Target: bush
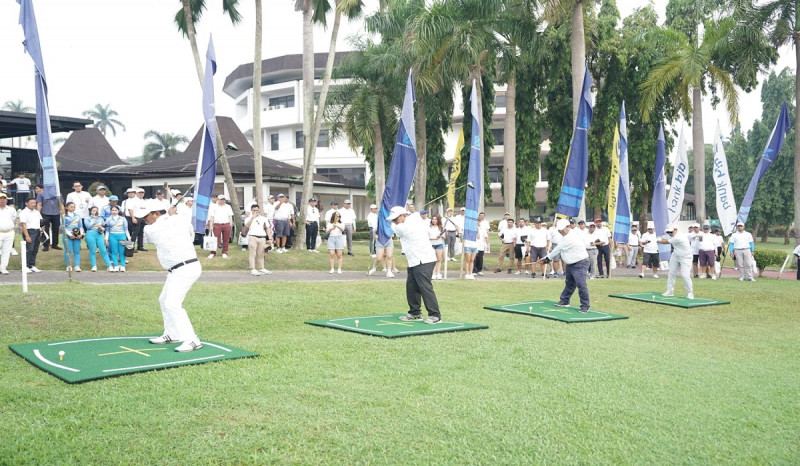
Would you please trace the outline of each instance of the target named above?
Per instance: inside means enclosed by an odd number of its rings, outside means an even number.
[[[754,255],[759,271],[759,278],[762,274],[763,270],[770,266],[782,266],[787,254],[785,251],[768,249],[757,249],[754,251]]]

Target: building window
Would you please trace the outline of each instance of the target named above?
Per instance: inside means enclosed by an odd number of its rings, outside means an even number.
[[[503,166],[489,166],[488,171],[489,183],[501,183],[503,178],[502,176]]]
[[[295,106],[295,102],[294,95],[289,95],[285,96],[275,97],[269,99],[269,105],[268,109],[272,110],[293,107]]]
[[[302,148],[304,147],[303,142],[303,132],[301,131],[296,131],[295,136],[296,141],[295,142],[295,147],[298,148]]]
[[[697,216],[696,215],[696,211],[695,206],[693,202],[688,202],[683,205],[682,211],[680,216],[680,220],[687,221],[696,220]]]
[[[495,104],[496,108],[505,108],[506,106],[506,96],[505,92],[497,92],[495,96]]]
[[[277,133],[271,133],[270,136],[271,151],[275,151],[279,150],[279,134]]]
[[[494,145],[496,146],[500,146],[504,145],[504,129],[502,128],[493,128],[492,127],[491,132],[494,137],[495,141]]]
[[[362,168],[317,168],[317,174],[325,176],[333,182],[340,183],[350,186],[361,187],[365,187],[365,168],[361,167]]]
[[[329,147],[329,131],[326,129],[321,129],[318,138],[316,146],[325,148]]]

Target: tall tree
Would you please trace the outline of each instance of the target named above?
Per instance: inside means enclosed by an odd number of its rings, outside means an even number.
[[[9,111],[13,112],[22,113],[30,113],[35,111],[34,108],[24,104],[23,100],[19,99],[15,101],[9,100],[4,103],[2,108]]]
[[[150,130],[145,133],[144,137],[146,141],[142,156],[144,162],[148,162],[156,159],[169,157],[181,152],[179,146],[184,145],[189,143],[188,137],[181,135],[177,135],[173,133],[160,133],[154,130]]]
[[[197,44],[195,25],[202,15],[206,7],[206,0],[181,0],[182,8],[176,14],[174,20],[180,32],[188,38],[193,55],[199,84],[202,89],[204,78],[204,73]],[[226,145],[222,140],[218,127],[216,137],[217,141],[218,159],[222,168],[225,181],[231,200],[231,206],[234,213],[234,221],[241,227],[242,216],[238,196],[226,154]],[[234,25],[241,21],[241,15],[238,10],[238,0],[222,0],[223,12],[227,14]]]
[[[98,129],[105,137],[109,129],[112,133],[116,137],[116,130],[119,126],[124,132],[125,128],[123,123],[115,118],[119,115],[116,111],[110,108],[110,103],[104,106],[100,104],[96,104],[94,108],[82,112],[82,115],[93,120],[94,127]]]
[[[254,55],[253,80],[253,102],[252,106],[253,130],[253,154],[256,200],[258,207],[263,209],[263,170],[262,160],[261,99],[262,59],[262,21],[263,17],[262,8],[262,0],[255,0],[255,32]]]
[[[796,0],[772,0],[760,7],[757,15],[750,16],[757,21],[757,25],[765,31],[771,43],[778,47],[789,45],[794,46],[796,69],[800,69],[800,21],[800,3]],[[800,137],[796,137],[800,130],[800,112],[796,112],[795,117],[794,164],[794,188],[793,207],[795,230],[795,243],[800,245]],[[795,75],[795,102],[800,102],[800,71]]]

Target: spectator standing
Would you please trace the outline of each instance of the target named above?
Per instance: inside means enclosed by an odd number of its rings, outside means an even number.
[[[309,204],[306,208],[305,224],[306,238],[306,246],[308,252],[317,253],[316,246],[317,237],[319,229],[320,213],[319,209],[317,207],[317,199],[313,197],[309,199]]]
[[[9,273],[7,269],[15,235],[15,222],[17,218],[17,212],[15,208],[7,205],[8,201],[8,195],[4,192],[0,192],[0,274],[5,275]]]
[[[125,192],[125,199],[121,203],[121,212],[128,222],[129,232],[135,240],[135,235],[133,229],[134,224],[132,220],[133,218],[132,206],[136,203],[136,192],[135,188],[128,188]]]
[[[60,209],[58,197],[45,198],[44,189],[43,185],[36,185],[35,189],[36,195],[36,206],[42,217],[42,230],[48,235],[48,239],[44,242],[42,250],[46,252],[52,247],[55,250],[61,250],[58,244],[60,229]]]
[[[161,189],[157,189],[156,194],[155,201],[159,203],[159,205],[164,208],[162,210],[166,211],[169,209],[170,205],[170,201],[165,197],[165,192]]]
[[[148,251],[144,247],[144,228],[145,224],[143,219],[146,214],[146,205],[145,192],[143,188],[136,188],[136,194],[135,201],[129,204],[128,209],[133,208],[132,213],[132,222],[134,226],[132,229],[131,236],[137,243],[136,251]]]
[[[539,265],[543,278],[545,278],[546,264],[540,260],[547,256],[550,243],[548,236],[548,230],[543,226],[542,217],[534,217],[534,226],[529,231],[530,255],[532,264],[531,277],[536,278],[536,265]]]
[[[73,202],[76,206],[76,211],[80,214],[82,218],[87,218],[89,215],[89,208],[92,201],[92,197],[89,193],[82,190],[82,184],[77,181],[72,184],[73,191],[67,195],[66,202]]]
[[[714,269],[715,260],[717,245],[717,236],[711,233],[710,225],[704,223],[702,232],[698,234],[699,244],[699,267],[701,267],[702,278],[716,279],[716,273]]]
[[[514,249],[514,256],[517,262],[517,270],[514,275],[520,275],[522,272],[522,263],[526,256],[529,248],[528,238],[529,234],[529,230],[526,225],[525,220],[520,218],[518,221],[517,232]],[[528,273],[527,268],[525,273]],[[477,252],[477,246],[476,248],[476,254]]]
[[[99,185],[96,189],[96,195],[92,197],[89,205],[98,207],[102,215],[103,209],[110,203],[110,199],[107,195],[107,188],[103,185]]]
[[[610,279],[610,263],[611,257],[610,244],[612,236],[610,230],[604,226],[601,218],[594,218],[595,228],[595,244],[598,250],[597,265],[599,276],[600,278],[609,277]],[[606,270],[606,275],[603,274],[603,262],[605,262]]]
[[[739,270],[740,275],[739,280],[742,281],[747,280],[752,282],[756,281],[753,275],[753,270],[754,240],[751,234],[745,230],[745,224],[739,221],[736,226],[736,231],[729,237],[729,251],[734,257]]]
[[[342,272],[343,252],[345,239],[345,227],[341,219],[341,214],[335,211],[330,220],[326,225],[326,232],[328,236],[327,248],[329,253],[330,269],[329,273],[333,275],[335,268],[335,259],[338,259],[338,273],[341,274]]]
[[[176,206],[176,215],[183,219],[192,224],[192,213],[194,202],[193,197],[189,196],[181,197],[181,201]]]
[[[83,227],[85,231],[85,239],[87,246],[92,272],[97,272],[97,262],[96,257],[97,251],[99,251],[107,269],[110,272],[114,272],[109,259],[107,250],[108,248],[108,242],[105,235],[106,225],[102,217],[99,216],[99,210],[95,207],[91,207],[89,211],[89,216],[83,219]]]
[[[458,234],[458,228],[453,215],[453,208],[448,208],[445,213],[445,217],[443,219],[443,225],[445,232],[445,246],[447,250],[447,256],[446,260],[455,261],[455,245]]]
[[[497,266],[494,272],[497,273],[501,272],[503,268],[504,259],[508,256],[513,264],[514,251],[516,243],[517,234],[513,217],[506,220],[506,227],[497,233],[501,240],[501,248]],[[509,273],[512,271],[509,267]]]
[[[563,237],[557,228],[557,222],[554,222],[548,231],[548,238],[550,243],[548,252],[552,252],[558,245]],[[559,278],[559,269],[563,276],[565,268],[559,254],[551,260],[551,277],[555,278]],[[571,229],[575,227],[574,220],[570,220],[570,227]]]
[[[378,206],[375,204],[370,204],[370,212],[367,216],[367,222],[369,230],[369,251],[372,258],[376,258],[376,247],[375,243],[377,239],[378,227]]]
[[[589,279],[595,279],[598,273],[597,266],[598,250],[595,244],[596,238],[595,239],[596,227],[594,223],[589,223],[586,227],[585,239],[587,240],[587,250],[590,260]]]
[[[665,236],[656,241],[661,244],[668,244],[672,245],[673,250],[670,258],[666,292],[661,296],[669,297],[674,296],[674,286],[679,270],[684,283],[688,299],[694,299],[692,282],[690,272],[692,264],[692,251],[691,240],[686,236],[679,234],[676,225],[668,225],[665,230]]]
[[[653,226],[648,224],[647,232],[642,235],[640,241],[643,248],[643,261],[639,278],[644,278],[644,272],[648,267],[652,269],[654,279],[659,278],[657,273],[660,267],[660,257],[658,247],[658,237],[655,235]]]
[[[277,253],[283,253],[288,252],[287,248],[287,241],[291,231],[291,227],[290,222],[294,213],[294,209],[288,202],[288,198],[283,194],[278,194],[275,206],[274,214],[274,218],[276,250]]]
[[[464,227],[465,223],[465,211],[466,211],[465,207],[461,207],[458,214],[453,217],[453,221],[455,224],[457,229],[457,233],[456,238],[463,240]],[[462,245],[462,251],[463,249],[463,243]]]
[[[125,217],[120,215],[120,207],[115,205],[110,208],[111,214],[106,220],[106,225],[105,240],[110,253],[111,266],[114,272],[126,272],[125,242],[130,241],[130,235]]]
[[[800,280],[800,245],[797,245],[795,249],[793,250],[793,254],[795,257],[796,266],[797,270],[796,277],[797,280]]]
[[[562,236],[562,240],[558,244],[545,258],[537,259],[540,264],[548,260],[552,261],[556,257],[561,257],[567,265],[564,272],[565,278],[565,286],[555,307],[568,307],[572,296],[577,287],[580,301],[579,313],[589,313],[590,297],[586,281],[590,264],[589,256],[586,250],[584,236],[570,228],[570,222],[565,219],[559,219],[556,223],[556,228]]]
[[[482,272],[483,268],[483,256],[482,251],[490,251],[490,247],[489,234],[491,229],[490,222],[486,218],[485,212],[480,212],[478,218],[478,229],[483,231],[482,237],[484,238],[484,243],[483,247],[479,247],[478,253],[476,256],[476,264],[479,260],[481,267],[480,271]]]
[[[470,280],[475,280],[476,268],[475,261],[480,248],[485,246],[485,239],[483,236],[483,231],[478,227],[475,241],[464,239],[464,268],[465,274],[464,278]]]
[[[263,274],[272,274],[272,271],[266,269],[264,265],[265,252],[267,245],[267,241],[272,241],[272,235],[267,218],[261,214],[259,206],[256,204],[251,207],[249,216],[245,219],[244,226],[248,228],[248,235],[247,233],[249,257],[250,274],[254,276],[259,276]]]
[[[14,199],[15,207],[23,210],[26,205],[26,200],[30,197],[31,185],[32,185],[31,180],[27,178],[24,172],[19,172],[17,177],[6,184],[6,186],[15,185],[16,190]]]
[[[688,233],[687,235],[689,239],[693,255],[692,266],[692,271],[694,275],[694,278],[699,278],[700,269],[699,265],[700,237],[700,225],[696,223],[689,227]]]
[[[232,208],[226,202],[226,196],[220,193],[217,197],[217,203],[213,205],[213,209],[209,208],[209,216],[208,221],[212,226],[215,237],[221,242],[222,252],[222,258],[227,259],[232,226],[233,214]],[[207,258],[212,259],[216,256],[216,251],[212,251]],[[156,206],[163,207],[160,201],[157,205],[154,201],[148,208]]]
[[[20,211],[18,216],[24,239],[26,243],[26,250],[27,254],[26,261],[26,271],[37,273],[42,272],[35,265],[37,255],[39,248],[39,238],[41,230],[42,220],[41,214],[36,208],[36,200],[32,197],[27,199],[24,210]]]
[[[440,215],[436,214],[430,218],[429,231],[429,239],[432,247],[436,255],[436,263],[434,266],[432,277],[433,280],[440,280],[444,278],[440,271],[444,261],[444,239],[445,233],[441,225],[442,220]]]
[[[345,232],[347,247],[347,255],[353,256],[352,249],[352,244],[353,234],[356,230],[356,213],[352,208],[350,198],[343,201],[343,206],[339,211],[341,220],[345,227]]]
[[[69,201],[65,206],[66,211],[64,217],[65,238],[64,258],[67,271],[81,272],[80,263],[80,259],[81,241],[85,235],[81,216],[75,210],[75,204]]]
[[[115,195],[113,195],[108,198],[109,202],[106,206],[101,209],[100,214],[105,220],[111,216],[111,208],[116,206],[119,210],[121,217],[125,218],[124,212],[119,204],[119,198]],[[127,218],[126,223],[127,225]]]
[[[635,269],[638,261],[638,254],[640,247],[640,239],[641,237],[638,231],[638,227],[636,225],[632,225],[629,237],[628,244],[628,253],[626,261],[626,267],[629,268]]]

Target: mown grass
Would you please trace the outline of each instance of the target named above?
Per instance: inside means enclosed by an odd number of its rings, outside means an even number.
[[[627,320],[587,324],[569,324],[481,309],[483,305],[557,296],[561,282],[444,282],[435,284],[445,319],[488,324],[487,330],[388,340],[302,324],[307,320],[405,311],[403,282],[294,283],[278,282],[255,285],[198,283],[185,301],[200,336],[261,353],[260,357],[163,370],[70,386],[42,372],[7,350],[0,355],[0,433],[0,464],[91,463],[264,463],[337,464],[746,463],[796,463],[800,455],[800,405],[796,402],[800,375],[798,295],[795,282],[766,280],[744,284],[735,280],[697,281],[697,296],[732,300],[732,305],[687,310],[608,298],[610,292],[651,290],[653,283],[630,279],[591,282],[592,307],[630,316]],[[104,286],[65,284],[33,287],[28,295],[0,287],[2,344],[80,337],[158,333],[162,322],[156,303],[160,285]]]

